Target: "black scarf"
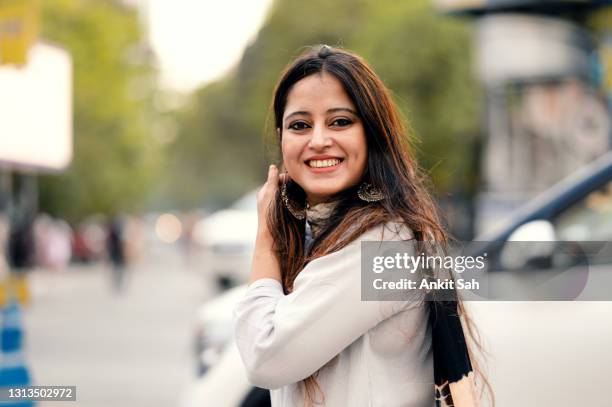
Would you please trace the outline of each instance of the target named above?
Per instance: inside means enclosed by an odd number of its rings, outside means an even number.
[[[473,377],[473,370],[461,321],[458,308],[458,298],[455,294],[455,301],[443,300],[437,300],[430,297],[428,302],[430,311],[429,320],[432,330],[432,344],[434,363],[434,373],[435,403],[436,407],[473,407],[477,405],[474,389]],[[418,241],[423,241],[423,234],[415,231],[415,236]]]

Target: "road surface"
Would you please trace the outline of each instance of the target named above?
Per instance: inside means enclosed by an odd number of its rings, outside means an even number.
[[[82,407],[144,406],[149,407],[166,407],[179,405],[187,389],[195,378],[195,371],[192,350],[192,329],[196,307],[211,294],[196,270],[189,270],[174,251],[166,250],[147,257],[147,260],[130,270],[125,291],[121,296],[112,291],[110,271],[106,265],[74,266],[62,271],[38,270],[31,273],[28,279],[33,301],[24,309],[25,345],[26,357],[36,385],[77,385],[77,402],[71,405]]]

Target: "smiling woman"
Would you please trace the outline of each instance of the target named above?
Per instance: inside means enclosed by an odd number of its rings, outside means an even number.
[[[250,286],[235,310],[235,338],[250,380],[256,386],[271,389],[272,407],[293,407],[323,403],[328,406],[455,406],[460,407],[477,405],[470,357],[461,322],[471,323],[460,302],[445,303],[418,298],[401,301],[361,301],[361,241],[433,240],[443,243],[448,238],[438,218],[436,208],[423,183],[404,127],[388,90],[364,60],[353,53],[323,45],[311,49],[288,65],[275,90],[273,104],[276,130],[286,173],[280,174],[275,165],[270,166],[267,180],[258,194],[258,230],[252,265]]]

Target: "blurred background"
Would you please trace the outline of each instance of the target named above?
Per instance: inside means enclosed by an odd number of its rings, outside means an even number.
[[[612,5],[610,1],[476,0],[310,0],[228,0],[224,2],[189,0],[0,0],[0,385],[76,385],[79,406],[209,406],[266,405],[265,394],[249,387],[231,343],[231,308],[245,288],[257,221],[255,195],[270,162],[279,162],[269,107],[275,81],[284,66],[306,46],[321,43],[342,46],[363,55],[391,90],[418,143],[417,159],[433,181],[432,186],[450,231],[459,239],[510,239],[511,233],[537,219],[548,223],[522,240],[556,239],[612,241]],[[530,394],[517,403],[516,388],[522,370],[502,355],[492,377],[499,390],[499,405],[581,405],[596,375],[588,369],[576,397]],[[492,348],[511,353],[509,328]],[[494,315],[482,316],[485,329],[499,333]],[[612,324],[612,316],[600,308],[587,313]],[[514,334],[529,326],[523,317],[534,309],[522,310]],[[574,180],[561,194],[555,185],[568,177]],[[612,339],[612,333],[590,325],[600,337]],[[538,315],[543,318],[568,305],[559,305]],[[571,323],[563,329],[584,330],[584,326]]]

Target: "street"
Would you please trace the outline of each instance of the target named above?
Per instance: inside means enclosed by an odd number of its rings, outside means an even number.
[[[130,270],[124,295],[117,295],[112,291],[110,270],[106,264],[90,266],[72,266],[66,271],[37,270],[31,273],[29,279],[32,302],[24,311],[25,355],[35,385],[77,385],[77,404],[81,407],[140,406],[177,406],[195,375],[192,347],[193,322],[196,308],[210,293],[205,288],[202,277],[194,270],[187,270],[177,254],[168,250],[145,256],[147,260]]]

